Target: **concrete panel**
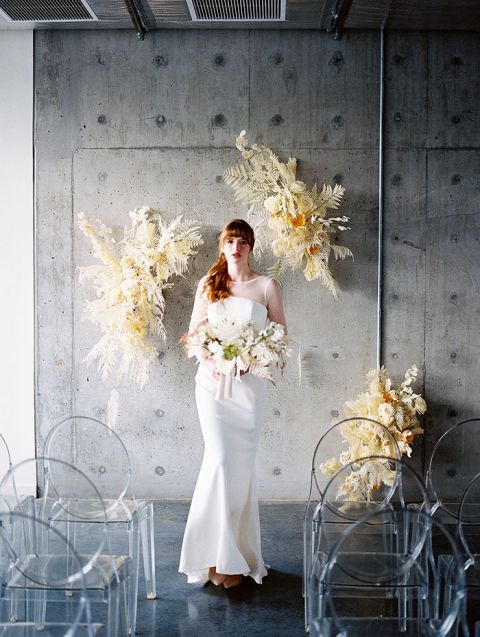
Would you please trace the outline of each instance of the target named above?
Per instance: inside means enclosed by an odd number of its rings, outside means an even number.
[[[421,148],[425,146],[427,131],[427,36],[425,32],[400,31],[386,31],[385,36],[385,143],[388,148]]]
[[[363,389],[363,373],[375,364],[377,160],[379,34],[370,32],[348,34],[340,41],[314,31],[157,31],[138,44],[130,32],[37,32],[36,37],[36,112],[38,357],[37,448],[53,422],[73,409],[103,417],[112,384],[101,384],[95,371],[87,372],[81,361],[96,337],[89,325],[80,321],[80,297],[72,266],[91,262],[87,242],[71,225],[79,209],[121,228],[129,208],[145,203],[161,209],[168,218],[183,211],[204,223],[206,243],[192,265],[191,276],[179,281],[167,295],[166,324],[169,338],[149,384],[142,393],[127,385],[120,387],[121,415],[118,430],[131,449],[137,475],[136,493],[156,497],[189,497],[203,453],[192,394],[194,370],[176,343],[188,322],[195,284],[215,256],[215,232],[227,217],[247,212],[220,181],[225,166],[238,159],[233,138],[243,127],[287,158],[289,152],[300,159],[299,175],[307,182],[342,182],[347,189],[344,211],[352,215],[352,230],[340,237],[355,252],[355,260],[333,265],[341,299],[336,303],[318,284],[307,284],[299,275],[287,277],[284,291],[291,332],[305,344],[302,387],[298,388],[295,367],[292,363],[276,388],[270,388],[269,412],[259,454],[259,474],[263,498],[303,498],[313,444],[348,399]],[[472,96],[478,92],[478,34],[387,33],[384,306],[384,362],[397,379],[413,361],[426,370],[425,396],[430,405],[427,421],[426,456],[442,429],[464,415],[472,415],[478,390],[478,209],[478,105]],[[427,151],[431,147],[445,146],[451,150]]]
[[[431,32],[428,36],[428,132],[427,143],[429,147],[480,147],[480,104],[478,98],[480,91],[480,38],[478,33],[462,32],[463,33]]]
[[[383,256],[384,271],[383,275],[382,332],[382,342],[383,362],[395,383],[402,381],[406,370],[413,364],[417,365],[420,373],[415,389],[423,393],[424,389],[425,307],[425,233],[426,201],[425,197],[426,181],[426,151],[392,150],[386,155],[385,166],[384,229]],[[417,469],[422,470],[423,439],[418,438],[415,444],[413,458]]]
[[[206,226],[206,244],[195,261],[191,276],[177,282],[167,296],[167,346],[160,345],[162,359],[153,367],[151,383],[141,392],[128,384],[119,386],[121,414],[118,430],[135,460],[136,492],[153,497],[190,497],[201,459],[202,445],[194,402],[194,366],[186,359],[177,341],[188,326],[196,283],[209,266],[215,252],[215,233],[225,220],[236,214],[245,215],[247,207],[233,204],[230,190],[216,180],[224,167],[236,159],[236,151],[199,150],[80,150],[75,154],[73,211],[98,216],[119,230],[126,221],[127,210],[144,203],[159,209],[169,218],[182,213],[196,218]],[[362,374],[374,364],[375,352],[374,334],[375,258],[375,225],[370,215],[376,204],[371,175],[376,168],[367,154],[338,151],[329,154],[291,149],[301,161],[301,177],[310,180],[316,174],[327,181],[341,173],[349,193],[345,212],[353,214],[353,230],[342,237],[356,254],[356,261],[335,266],[341,297],[336,303],[318,283],[307,284],[300,275],[289,278],[284,291],[290,330],[306,347],[306,366],[303,381],[299,387],[295,359],[291,363],[284,377],[270,390],[269,412],[259,454],[259,477],[264,498],[303,498],[309,476],[301,468],[308,466],[314,443],[331,421],[334,410],[339,410],[344,401],[361,388]],[[93,413],[104,419],[109,392],[116,382],[100,383],[96,369],[87,370],[82,360],[99,335],[91,325],[80,321],[82,299],[89,293],[79,289],[75,281],[74,310],[74,366],[75,410],[77,414]],[[74,264],[92,263],[88,241],[77,230],[74,235]],[[362,315],[362,321],[351,322],[353,313]],[[189,184],[180,197],[178,193],[182,183]],[[299,312],[307,297],[310,301],[304,312]]]
[[[458,215],[476,215],[480,209],[480,153],[479,149],[470,151],[453,149],[449,150],[428,151],[428,173],[427,216],[432,219],[446,217],[454,218]]]
[[[37,454],[41,453],[45,437],[51,427],[61,418],[71,414],[72,372],[71,352],[73,335],[72,312],[72,267],[71,198],[71,158],[69,152],[53,151],[43,155],[41,164],[37,164],[36,177],[36,351],[37,370],[36,375],[36,423],[37,429],[36,440]]]
[[[285,32],[251,32],[250,103],[250,129],[258,133],[273,147],[375,148],[378,140],[378,34],[373,32],[345,33],[340,42],[325,33],[316,31],[304,32],[289,31]]]
[[[45,69],[42,86],[43,100],[52,99],[46,109],[54,121],[67,118],[74,147],[230,146],[236,134],[248,125],[248,34],[228,31],[154,31],[141,42],[136,41],[134,31],[75,31],[51,36],[37,35]]]
[[[426,340],[425,345],[426,389],[432,408],[429,419],[432,423],[429,436],[430,447],[449,426],[465,418],[478,416],[478,404],[480,369],[480,306],[479,297],[480,263],[478,258],[480,243],[480,216],[475,198],[469,203],[462,198],[459,205],[448,193],[448,189],[438,187],[437,175],[442,164],[446,173],[452,161],[465,167],[471,163],[473,153],[430,151],[428,157],[429,172],[428,201],[429,212],[443,210],[445,198],[451,202],[450,213],[441,216],[433,215],[428,221],[427,229],[426,310]],[[430,164],[438,168],[430,174]],[[468,443],[480,444],[480,440]]]

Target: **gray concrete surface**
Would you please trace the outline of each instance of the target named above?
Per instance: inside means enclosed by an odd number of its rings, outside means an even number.
[[[314,31],[187,31],[152,32],[140,43],[130,31],[35,32],[36,209],[37,249],[37,446],[39,453],[50,427],[71,412],[103,418],[112,383],[101,383],[95,369],[87,370],[81,360],[100,334],[80,317],[84,290],[79,290],[74,266],[92,264],[88,243],[75,226],[76,214],[83,210],[120,230],[127,221],[127,210],[146,203],[170,218],[182,212],[204,224],[205,245],[191,265],[191,274],[167,293],[166,322],[168,341],[144,391],[119,385],[121,411],[118,429],[132,455],[137,495],[161,498],[190,497],[203,453],[193,398],[194,369],[177,344],[188,323],[196,283],[214,257],[216,231],[229,217],[246,214],[247,207],[234,202],[231,190],[218,179],[226,166],[238,158],[233,139],[243,128],[286,158],[292,153],[298,158],[300,178],[309,183],[342,182],[346,189],[344,213],[350,215],[352,230],[340,237],[355,253],[355,260],[333,265],[340,296],[337,302],[317,283],[307,283],[300,274],[289,276],[283,288],[290,331],[304,344],[304,372],[299,387],[294,363],[270,393],[269,412],[257,459],[261,498],[268,499],[303,499],[308,485],[308,467],[315,442],[348,400],[364,388],[363,373],[375,365],[375,325],[376,317],[379,36],[373,32],[346,33],[340,42]],[[386,112],[383,361],[397,380],[413,362],[422,369],[421,388],[430,404],[425,442],[416,441],[414,453],[418,467],[442,431],[460,418],[478,414],[480,309],[478,300],[479,182],[479,37],[473,33],[389,33],[386,38]]]

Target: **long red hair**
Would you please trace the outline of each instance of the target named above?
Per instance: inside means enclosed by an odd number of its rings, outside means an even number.
[[[240,237],[246,241],[253,251],[255,241],[254,232],[251,226],[245,221],[241,219],[233,219],[226,224],[219,235],[219,254],[216,260],[207,273],[203,290],[209,302],[221,301],[231,295],[229,290],[231,281],[228,271],[227,261],[222,251],[224,245],[227,240],[232,237]]]

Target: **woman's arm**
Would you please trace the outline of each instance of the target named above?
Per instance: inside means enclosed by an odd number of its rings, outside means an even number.
[[[194,304],[190,321],[189,328],[189,332],[192,332],[207,315],[207,304],[203,294],[203,289],[205,281],[205,277],[202,277],[198,285],[195,297]]]
[[[270,278],[266,288],[266,298],[268,317],[271,321],[282,324],[285,328],[285,332],[287,332],[287,328],[282,295],[280,287],[276,281]]]

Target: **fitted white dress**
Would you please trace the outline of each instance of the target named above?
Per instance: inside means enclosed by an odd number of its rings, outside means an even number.
[[[262,556],[258,504],[255,473],[255,457],[264,417],[266,394],[265,381],[249,374],[243,375],[240,380],[233,380],[231,391],[218,393],[218,381],[211,374],[208,368],[200,363],[196,378],[196,403],[205,446],[203,460],[194,492],[183,541],[179,570],[187,575],[189,583],[205,583],[208,579],[208,569],[214,565],[218,573],[250,575],[258,584],[267,573]],[[228,317],[253,322],[257,329],[263,329],[269,314],[267,307],[269,298],[268,288],[278,303],[278,289],[268,277],[257,277],[255,288],[263,287],[263,298],[254,292],[254,286],[247,288],[238,283],[234,287],[242,293],[264,300],[264,302],[243,296],[230,296],[222,301],[206,304],[207,318],[214,323]]]

